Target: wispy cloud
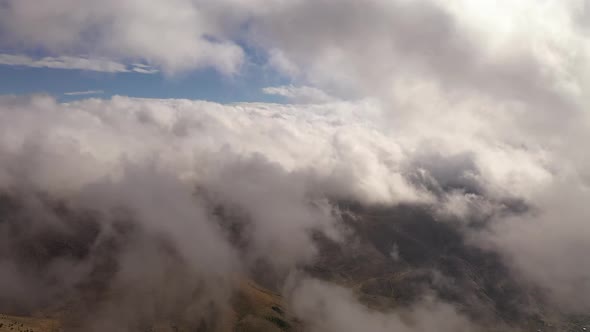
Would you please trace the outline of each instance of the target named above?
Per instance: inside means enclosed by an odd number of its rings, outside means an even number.
[[[308,86],[297,86],[290,85],[286,86],[267,87],[262,89],[263,93],[271,95],[276,95],[284,97],[293,102],[310,104],[317,103],[321,103],[332,102],[336,100],[336,99],[325,92],[317,88]]]
[[[133,67],[131,70],[134,72],[138,73],[147,74],[153,74],[158,72],[158,70],[150,67]]]
[[[69,96],[74,96],[89,95],[93,95],[102,94],[105,92],[102,90],[88,90],[86,91],[81,91],[65,92],[64,95]]]
[[[152,74],[158,72],[156,69],[145,65],[133,65],[129,66],[122,63],[110,60],[90,58],[66,56],[50,57],[45,57],[38,59],[33,58],[29,56],[21,54],[0,54],[0,65],[17,66],[22,66],[38,68],[45,68],[93,71],[115,73],[123,73],[134,72],[146,74]]]

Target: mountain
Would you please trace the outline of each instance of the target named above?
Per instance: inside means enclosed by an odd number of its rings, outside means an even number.
[[[13,268],[29,278],[30,289],[18,289],[0,296],[0,310],[7,314],[0,317],[0,332],[17,331],[21,332],[86,331],[91,326],[109,329],[106,320],[124,317],[127,306],[140,307],[143,314],[125,321],[127,331],[305,331],[305,325],[290,308],[289,301],[280,295],[289,274],[274,273],[266,266],[239,275],[228,292],[229,307],[216,305],[215,298],[205,301],[209,285],[193,278],[185,263],[165,237],[154,236],[137,225],[129,215],[121,213],[108,232],[101,231],[101,213],[89,210],[76,210],[64,202],[42,195],[35,196],[38,211],[51,211],[53,218],[59,218],[58,224],[38,220],[49,217],[31,212],[33,208],[24,197],[5,195],[0,197],[0,234],[8,235],[1,243],[0,259],[11,264]],[[514,275],[497,254],[475,246],[469,240],[469,227],[481,227],[481,223],[466,225],[438,217],[426,205],[401,205],[386,207],[370,207],[349,203],[338,203],[342,215],[345,239],[331,239],[318,232],[312,235],[319,251],[315,259],[301,268],[306,275],[350,289],[361,302],[376,312],[387,312],[411,306],[426,297],[433,296],[455,306],[459,312],[489,331],[545,331],[580,330],[590,323],[586,316],[567,317],[549,304],[540,291]],[[117,273],[123,268],[120,257],[133,243],[142,243],[146,251],[155,250],[160,256],[158,269],[164,269],[163,279],[144,285],[141,279],[137,288],[117,279]],[[68,274],[56,273],[56,267],[64,269]],[[145,279],[152,278],[151,271],[146,270]],[[196,311],[200,318],[191,319]],[[234,224],[233,232],[241,229]],[[96,320],[105,320],[100,324],[96,326]]]

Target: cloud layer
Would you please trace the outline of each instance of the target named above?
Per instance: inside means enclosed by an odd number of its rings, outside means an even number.
[[[266,265],[284,279],[316,259],[318,235],[337,242],[347,238],[345,201],[367,207],[417,206],[434,219],[459,229],[472,246],[498,254],[517,277],[539,288],[553,306],[567,312],[584,312],[590,308],[590,267],[587,263],[590,173],[590,159],[583,143],[590,141],[590,114],[587,110],[590,47],[583,1],[384,1],[250,1],[228,0],[212,2],[183,0],[147,3],[136,1],[61,1],[50,3],[22,0],[0,2],[0,47],[22,51],[42,49],[53,56],[39,60],[27,56],[1,55],[0,60],[7,64],[111,71],[150,70],[144,65],[127,66],[121,63],[145,63],[171,74],[210,67],[228,75],[237,74],[253,52],[262,54],[262,65],[291,80],[293,84],[263,89],[267,93],[286,97],[295,104],[218,104],[201,101],[136,99],[117,96],[109,100],[92,99],[62,104],[47,96],[0,96],[0,189],[8,194],[27,197],[24,219],[42,220],[21,238],[35,238],[48,225],[66,223],[42,197],[46,195],[76,208],[100,213],[99,234],[119,240],[119,219],[132,220],[141,236],[118,249],[116,257],[128,267],[112,278],[122,290],[145,274],[149,276],[124,298],[132,309],[142,288],[157,289],[165,280],[156,268],[136,266],[148,254],[164,271],[182,266],[178,284],[203,290],[230,288],[236,279]],[[445,323],[449,330],[477,330],[454,308],[435,299],[403,314],[375,312],[360,304],[348,291],[302,276],[285,287],[292,305],[313,331],[358,330],[368,326],[373,330],[422,330]],[[0,272],[6,292],[25,293],[29,285],[43,285],[32,272],[19,270],[22,258],[8,253]],[[66,286],[83,279],[87,262],[53,261],[48,266]],[[214,312],[223,312],[231,295],[205,292]],[[7,252],[18,252],[19,237],[8,245]],[[137,317],[149,316],[149,309],[142,308]],[[92,61],[81,53],[108,60]],[[161,296],[181,297],[181,291]],[[410,323],[417,316],[431,319]]]
[[[585,282],[590,270],[580,263],[586,251],[584,224],[587,212],[583,204],[587,185],[572,168],[561,169],[563,151],[511,145],[502,133],[492,137],[471,132],[401,131],[393,133],[371,121],[367,114],[382,115],[383,110],[372,101],[344,102],[310,105],[239,104],[228,105],[186,100],[155,100],[115,97],[110,100],[92,99],[62,104],[47,96],[17,97],[4,96],[0,101],[1,134],[0,159],[0,185],[5,193],[46,193],[75,207],[94,210],[110,216],[123,207],[148,232],[169,240],[178,256],[205,282],[223,277],[231,284],[232,277],[249,270],[264,262],[277,271],[287,272],[312,262],[318,250],[312,236],[317,231],[336,241],[344,237],[338,201],[352,201],[367,205],[393,206],[400,203],[427,206],[430,212],[446,220],[456,220],[457,225],[476,246],[505,255],[507,264],[529,281],[547,290],[549,296],[572,312],[588,306],[585,294],[590,291]],[[522,200],[530,209],[507,215],[513,200]],[[487,219],[484,229],[469,225]],[[544,268],[547,264],[559,267],[549,274]],[[9,272],[4,271],[5,279],[20,280]],[[359,304],[350,304],[354,310],[366,311]],[[140,241],[137,255],[146,255]],[[454,121],[471,121],[471,115]],[[229,226],[238,233],[226,232]]]

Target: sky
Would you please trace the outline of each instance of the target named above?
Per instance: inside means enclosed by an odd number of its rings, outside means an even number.
[[[210,286],[204,297],[223,307],[230,296],[218,289],[231,289],[236,275],[245,275],[262,261],[285,277],[284,294],[302,318],[318,331],[358,331],[369,325],[374,330],[420,331],[447,320],[441,331],[480,331],[450,303],[435,298],[418,304],[413,313],[425,319],[422,326],[409,326],[399,313],[372,312],[344,288],[308,276],[299,268],[314,261],[318,252],[312,234],[317,231],[336,242],[345,243],[350,233],[344,229],[341,202],[353,201],[365,207],[413,205],[440,219],[451,219],[472,246],[498,254],[511,272],[542,291],[555,308],[576,313],[590,311],[590,262],[585,258],[590,249],[590,156],[586,146],[590,139],[590,5],[585,0],[217,0],[53,0],[0,0],[0,189],[29,203],[33,226],[21,229],[22,238],[4,240],[0,225],[0,247],[13,254],[0,255],[0,291],[40,301],[53,295],[42,290],[43,277],[13,268],[22,264],[15,248],[37,230],[55,227],[64,221],[44,210],[37,193],[45,193],[77,207],[101,212],[100,230],[118,238],[116,223],[123,207],[146,234],[116,258],[130,264],[116,278],[120,288],[135,280],[150,290],[165,282],[157,267],[169,267],[166,253],[147,239],[164,237],[184,261],[182,277]],[[51,261],[46,269],[65,287],[86,277],[96,258],[80,261]],[[213,206],[226,208],[247,233],[239,245],[227,238],[227,221],[213,213]],[[325,309],[328,320],[321,320],[314,312],[326,300],[339,304]],[[131,286],[127,308],[132,313],[140,298]],[[147,251],[154,262],[149,266],[136,266]],[[485,227],[471,227],[477,220],[486,220]]]
[[[20,95],[43,93],[49,94],[62,101],[70,101],[89,97],[102,98],[109,98],[116,94],[144,98],[175,98],[198,99],[227,103],[236,102],[284,102],[284,98],[263,93],[262,88],[285,84],[290,80],[282,75],[253,62],[243,68],[240,73],[232,76],[223,75],[211,68],[204,68],[173,75],[167,75],[155,69],[145,73],[132,71],[126,72],[111,72],[107,70],[94,70],[82,68],[62,68],[58,66],[34,65],[30,62],[20,62],[2,61],[0,56],[0,93]],[[41,59],[48,54],[37,54]],[[5,56],[14,54],[4,53]]]

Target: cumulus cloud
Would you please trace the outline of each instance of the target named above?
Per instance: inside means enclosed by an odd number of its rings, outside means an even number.
[[[25,50],[42,48],[53,54],[74,56],[78,54],[90,54],[125,61],[142,60],[167,72],[173,72],[204,67],[213,67],[226,74],[236,73],[243,59],[244,53],[241,48],[227,37],[224,25],[216,20],[213,12],[202,10],[208,6],[189,0],[176,0],[172,3],[160,1],[146,3],[139,1],[110,1],[98,3],[89,0],[84,3],[65,0],[50,4],[40,4],[34,1],[5,1],[0,15],[1,47],[11,49],[16,48]]]
[[[357,107],[367,110],[371,105],[345,103],[330,105],[309,105],[305,106],[249,104],[225,105],[198,101],[137,99],[118,97],[106,101],[88,100],[66,104],[58,104],[49,97],[36,97],[26,100],[3,96],[5,105],[2,117],[12,124],[3,134],[5,151],[16,154],[27,146],[45,151],[35,157],[58,161],[65,148],[84,151],[78,163],[77,171],[64,169],[64,178],[69,177],[70,181],[61,181],[59,173],[52,173],[42,165],[28,173],[38,183],[46,183],[52,189],[78,187],[91,181],[98,176],[110,175],[120,167],[120,158],[143,161],[156,156],[170,169],[186,177],[195,177],[221,162],[233,163],[232,159],[224,160],[221,156],[233,154],[251,158],[259,155],[268,161],[266,168],[276,165],[288,173],[302,171],[318,177],[322,182],[310,181],[310,185],[315,185],[333,195],[365,200],[369,202],[390,202],[425,199],[406,182],[396,164],[404,157],[404,151],[384,135],[357,122],[362,112]],[[45,120],[47,126],[29,124],[31,117]],[[200,158],[200,167],[194,168],[195,158]],[[348,181],[358,176],[362,181]],[[87,160],[89,165],[85,166],[83,160]]]
[[[583,75],[567,64],[578,64],[588,58],[587,43],[577,23],[571,19],[578,6],[575,1],[539,3],[525,0],[517,5],[508,2],[496,3],[473,3],[441,1],[374,1],[362,2],[344,1],[335,6],[331,1],[301,1],[277,4],[253,22],[253,39],[271,50],[273,57],[282,59],[279,63],[291,63],[293,68],[303,68],[308,80],[317,84],[337,86],[343,90],[366,94],[389,94],[392,82],[406,78],[417,79],[421,78],[442,84],[449,89],[464,89],[508,99],[535,98],[560,105],[563,95],[577,94],[583,88]],[[575,56],[568,52],[572,47],[577,50]],[[527,20],[519,20],[526,13]]]

